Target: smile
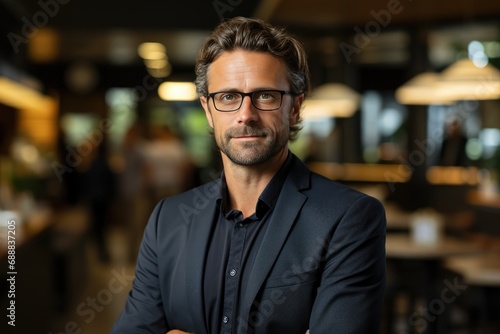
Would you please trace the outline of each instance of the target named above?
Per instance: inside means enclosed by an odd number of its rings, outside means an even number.
[[[243,136],[237,136],[233,137],[233,139],[244,140],[250,140],[255,139],[262,138],[265,136],[259,135],[247,135]]]

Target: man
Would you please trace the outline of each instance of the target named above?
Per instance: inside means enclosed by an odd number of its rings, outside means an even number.
[[[146,228],[138,260],[135,280],[124,310],[115,325],[113,333],[287,333],[378,333],[385,283],[385,216],[381,204],[374,199],[313,173],[288,150],[288,140],[297,136],[300,123],[300,112],[304,98],[309,89],[309,73],[304,50],[298,42],[283,31],[255,19],[235,18],[219,25],[202,47],[196,64],[197,90],[222,158],[223,172],[221,178],[191,191],[165,199],[157,205]]]

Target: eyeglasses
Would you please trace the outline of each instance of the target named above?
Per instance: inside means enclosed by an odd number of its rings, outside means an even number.
[[[242,104],[244,97],[249,96],[254,107],[263,111],[270,111],[279,109],[282,105],[283,95],[288,94],[293,95],[292,92],[280,90],[259,90],[247,93],[232,91],[217,92],[208,94],[207,96],[212,98],[216,110],[223,112],[229,112],[239,110]]]

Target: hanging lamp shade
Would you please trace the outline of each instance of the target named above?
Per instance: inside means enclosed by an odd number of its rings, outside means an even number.
[[[399,103],[411,105],[429,105],[436,104],[445,105],[452,104],[454,100],[448,96],[447,96],[439,89],[437,89],[437,85],[440,79],[440,74],[433,72],[425,72],[415,76],[396,90],[396,98]]]
[[[480,67],[476,66],[470,59],[461,59],[452,64],[443,71],[437,83],[438,88],[443,96],[445,96],[456,101],[461,100],[492,100],[500,98],[500,72],[497,68],[490,64]]]
[[[303,119],[316,119],[338,117],[351,117],[359,107],[360,95],[350,87],[346,85],[338,83],[329,83],[320,86],[313,90],[309,97],[304,102],[304,109],[302,115]]]

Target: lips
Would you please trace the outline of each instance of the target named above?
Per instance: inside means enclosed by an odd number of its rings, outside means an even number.
[[[233,136],[233,138],[239,139],[252,138],[256,138],[263,137],[263,135],[244,135],[240,136]]]

